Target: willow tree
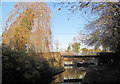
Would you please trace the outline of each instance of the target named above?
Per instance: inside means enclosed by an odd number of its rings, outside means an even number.
[[[2,42],[3,44],[7,44],[10,48],[17,50],[23,50],[25,51],[27,47],[33,51],[34,50],[36,52],[49,52],[52,45],[51,28],[51,11],[49,7],[48,7],[46,3],[40,2],[38,3],[17,3],[14,7],[14,8],[11,12],[6,22],[5,28],[4,29]]]

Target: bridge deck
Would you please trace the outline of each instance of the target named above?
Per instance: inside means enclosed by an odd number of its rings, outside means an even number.
[[[83,55],[71,55],[73,56],[67,55],[61,55],[61,57],[66,58],[89,58],[93,57],[96,58],[100,56],[98,55],[85,55],[87,56]]]

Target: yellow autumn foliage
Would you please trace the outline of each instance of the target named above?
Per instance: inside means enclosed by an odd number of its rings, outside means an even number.
[[[9,47],[10,47],[17,50],[22,50],[26,51],[27,47],[29,46],[28,52],[29,51],[30,53],[30,49],[40,53],[41,52],[49,52],[52,45],[51,28],[51,16],[50,16],[52,12],[51,11],[49,7],[48,7],[46,3],[41,2],[29,3],[22,3],[20,2],[15,5],[13,10],[11,12],[9,17],[8,18],[6,22],[5,31],[4,30],[2,37],[3,35],[2,43],[5,44],[9,45]]]

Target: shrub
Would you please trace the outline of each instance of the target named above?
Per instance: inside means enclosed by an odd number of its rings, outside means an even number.
[[[3,82],[2,80],[3,84],[10,83],[24,83],[22,82],[27,83],[43,83],[41,82],[45,83],[43,82],[47,83],[47,80],[49,83],[50,79],[51,77],[52,79],[52,72],[51,68],[52,69],[49,64],[47,60],[43,58],[39,58],[36,53],[32,53],[34,54],[34,57],[31,53],[31,55],[29,55],[26,53],[22,51],[17,51],[17,52],[14,50],[12,50],[6,47],[3,47],[2,52],[2,66],[3,66],[2,70],[3,78],[2,76]]]

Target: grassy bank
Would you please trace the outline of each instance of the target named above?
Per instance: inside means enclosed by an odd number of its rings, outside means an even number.
[[[36,53],[29,54],[22,51],[15,51],[8,48],[3,48],[2,51],[2,77],[3,75],[2,80],[2,84],[6,84],[11,83],[9,84],[18,83],[30,83],[28,84],[34,83],[45,84],[49,84],[51,81],[53,76],[61,71],[62,71],[65,69],[60,66],[52,66],[49,62],[49,61],[45,59],[42,57],[43,58],[38,57]]]
[[[85,76],[83,80],[82,79],[82,84],[91,83],[91,84],[94,83],[95,84],[100,83],[104,84],[102,83],[118,83],[119,82],[120,84],[120,78],[119,80],[120,76],[120,63],[118,64],[114,65],[116,64],[107,64],[99,66],[93,66],[89,67]]]

